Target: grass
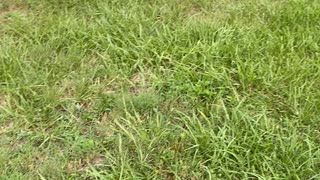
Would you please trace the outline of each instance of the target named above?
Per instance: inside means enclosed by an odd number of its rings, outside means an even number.
[[[152,1],[148,0],[67,0],[0,0],[0,179],[298,179],[320,179],[320,58],[320,2],[315,0],[169,0]]]

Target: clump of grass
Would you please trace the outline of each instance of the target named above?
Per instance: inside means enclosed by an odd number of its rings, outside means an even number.
[[[215,1],[200,0],[174,1],[123,0],[115,1],[94,0],[90,1],[30,1],[0,0],[0,179],[91,179],[290,179],[319,179],[320,159],[319,135],[320,93],[319,48],[320,34],[318,30],[320,19],[320,2],[307,0],[295,1],[235,1],[231,0]]]

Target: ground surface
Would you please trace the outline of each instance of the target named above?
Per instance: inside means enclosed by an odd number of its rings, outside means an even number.
[[[0,0],[0,179],[197,179],[320,179],[320,18],[320,1],[313,0],[93,0]]]

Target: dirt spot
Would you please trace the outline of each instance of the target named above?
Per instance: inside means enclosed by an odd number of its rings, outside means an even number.
[[[152,73],[152,71],[150,70],[146,70],[142,72],[139,72],[135,74],[129,79],[129,83],[131,84],[130,92],[135,95],[138,95],[143,93],[147,93],[151,91]]]
[[[105,156],[99,154],[95,154],[93,155],[89,155],[89,156],[82,159],[80,159],[73,161],[69,162],[66,166],[67,169],[72,172],[83,172],[87,170],[88,169],[93,166],[95,167],[99,167],[104,166],[105,160]]]
[[[59,84],[60,88],[59,92],[61,93],[60,95],[60,99],[63,100],[67,100],[74,99],[74,94],[75,94],[74,90],[75,91],[73,87],[74,87],[72,82],[71,81],[67,81],[66,80],[62,81],[60,85]]]
[[[7,133],[8,132],[13,128],[14,124],[13,122],[8,122],[10,123],[5,123],[4,125],[0,127],[0,135],[3,134]]]
[[[2,8],[0,8],[0,23],[4,21],[4,17],[7,16],[5,15],[11,12],[23,12],[25,9],[23,5],[21,4],[15,3],[17,4],[12,4],[5,6]],[[4,3],[5,2],[1,2],[0,0],[0,3]]]
[[[190,7],[190,8],[187,9],[186,15],[191,16],[201,15],[203,13],[202,10],[201,6],[197,4],[193,3]]]
[[[210,11],[205,9],[198,4],[194,3],[187,8],[186,7],[185,14],[184,12],[187,22],[192,23],[197,23],[215,24],[226,21],[226,20],[229,16],[228,12],[227,11],[227,7],[222,6],[218,4],[211,8],[210,7]]]
[[[8,98],[4,95],[0,95],[0,106],[6,106],[8,103]]]
[[[186,8],[184,13],[185,17],[187,23],[193,25],[199,25],[199,23],[202,23],[210,25],[219,25],[224,24],[230,22],[235,22],[233,23],[244,25],[244,24],[261,23],[265,21],[265,17],[268,12],[276,12],[280,7],[285,5],[285,1],[277,0],[269,0],[247,1],[225,0],[223,1],[217,1],[208,5],[202,5],[197,3],[193,3]]]
[[[7,13],[14,11],[19,11],[23,9],[22,6],[23,5],[17,4],[12,4],[10,5],[9,5],[1,9],[0,10],[0,16],[5,15]]]
[[[120,83],[117,81],[119,81],[119,77],[116,77],[110,80],[105,80],[99,84],[106,84],[103,87],[103,93],[106,94],[114,94],[119,93],[119,92],[121,88],[120,89],[119,85],[116,84]]]
[[[175,179],[175,175],[171,172],[166,164],[163,160],[160,160],[159,164],[158,165],[157,169],[155,169],[155,174],[159,175],[160,177],[161,175],[161,178],[169,180],[171,180]]]
[[[95,125],[95,130],[98,136],[105,137],[109,137],[113,135],[114,133],[114,131],[110,127],[112,126],[111,122],[112,124],[113,119],[116,119],[118,115],[114,112],[105,112],[102,116],[100,120]]]
[[[0,11],[3,13],[10,12],[15,10],[19,10],[20,8],[21,7],[17,4],[14,4],[10,5],[2,9],[4,10]]]
[[[27,166],[30,171],[32,171],[36,170],[41,166],[45,163],[44,162],[49,158],[44,154],[39,152],[35,154],[33,158],[33,161],[28,164]]]
[[[98,167],[103,166],[105,161],[105,157],[101,155],[96,155],[91,158],[91,163],[90,161],[91,165],[92,165],[96,167]]]

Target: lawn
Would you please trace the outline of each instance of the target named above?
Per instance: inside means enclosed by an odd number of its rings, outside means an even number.
[[[0,179],[48,179],[179,179],[183,180],[212,179],[320,179],[320,1],[316,0],[0,0]]]

